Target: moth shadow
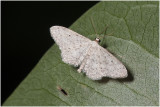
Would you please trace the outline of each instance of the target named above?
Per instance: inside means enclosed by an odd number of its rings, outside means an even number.
[[[127,78],[117,79],[119,82],[130,82],[134,81],[134,76],[133,75],[128,68],[126,68],[128,73],[128,74]]]
[[[125,78],[113,79],[114,78],[104,77],[100,80],[95,80],[95,82],[102,83],[102,84],[105,83],[109,82],[109,80],[112,80],[117,81],[121,83],[126,82],[130,82],[134,81],[134,77],[129,68],[127,67],[126,67],[128,74],[129,75]],[[72,66],[73,69],[77,71],[77,69],[80,67],[78,66],[76,67]],[[82,71],[84,77],[85,76],[87,75],[83,72]]]
[[[79,66],[71,66],[72,69],[77,70],[78,70]]]
[[[105,44],[102,45],[103,48],[107,48],[107,45]]]
[[[129,69],[127,69],[128,75],[126,78],[113,79],[108,77],[104,77],[100,80],[96,80],[96,82],[101,83],[106,83],[110,81],[108,80],[114,80],[120,82],[120,83],[125,82],[130,82],[134,81],[134,78]]]
[[[106,77],[104,77],[100,80],[95,80],[96,82],[101,83],[105,83],[110,82],[108,81],[112,78]]]

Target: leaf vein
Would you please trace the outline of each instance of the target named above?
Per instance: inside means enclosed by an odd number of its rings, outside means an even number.
[[[96,91],[94,92],[96,92],[101,95],[109,99],[113,102],[119,105],[121,104],[117,102],[112,98],[108,96],[103,95],[103,94],[96,90],[94,88],[88,85],[78,81],[79,80],[77,80],[70,74],[71,77],[78,83],[86,86],[94,90]]]

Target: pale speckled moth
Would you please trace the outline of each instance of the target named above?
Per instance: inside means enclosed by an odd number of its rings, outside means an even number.
[[[98,44],[99,42],[99,38],[95,38],[97,39],[94,41],[92,41],[89,39],[69,29],[61,26],[52,26],[50,29],[51,35],[54,40],[59,47],[59,48],[61,51],[62,60],[66,63],[78,67],[76,66],[80,66],[78,70],[76,70],[80,73],[81,71],[85,72],[87,76],[93,80],[99,80],[103,77],[108,77],[116,79],[117,78],[124,78],[128,76],[127,70],[126,69],[124,65],[115,57],[105,49]]]

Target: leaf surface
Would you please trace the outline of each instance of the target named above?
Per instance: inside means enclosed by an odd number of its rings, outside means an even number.
[[[99,81],[93,81],[88,78],[83,74],[76,71],[78,69],[62,62],[61,58],[60,51],[57,45],[55,44],[50,48],[31,72],[21,83],[17,88],[5,102],[3,105],[28,105],[26,106],[32,105],[36,106],[43,105],[49,106],[54,105],[58,106],[77,105],[85,106],[90,105],[94,106],[97,105],[105,106],[109,105],[112,106],[119,105],[127,106],[154,105],[154,106],[158,105],[159,97],[159,67],[158,61],[159,55],[158,46],[159,12],[159,3],[157,2],[115,2],[100,2],[90,9],[75,22],[70,28],[75,31],[93,40],[97,35],[102,37],[102,41],[101,45],[107,49],[123,63],[126,67],[128,71],[129,76],[125,79],[115,79],[104,78]],[[61,91],[56,88],[59,86],[66,91],[68,95],[64,95]],[[109,36],[103,36],[111,33],[113,34]],[[106,26],[107,28],[106,32],[105,30]]]

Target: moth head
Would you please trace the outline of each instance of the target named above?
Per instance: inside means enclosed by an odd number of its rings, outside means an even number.
[[[96,37],[95,40],[96,42],[100,43],[100,38]]]

